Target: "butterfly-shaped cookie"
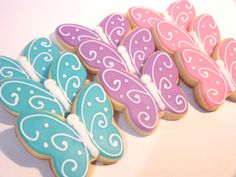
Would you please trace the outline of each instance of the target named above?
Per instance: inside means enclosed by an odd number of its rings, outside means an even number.
[[[79,176],[87,176],[91,162],[95,160],[99,160],[105,163],[111,163],[116,161],[122,157],[123,153],[123,142],[118,129],[114,126],[112,117],[113,115],[113,110],[109,99],[100,85],[96,83],[90,83],[81,89],[79,94],[74,99],[71,112],[67,117],[67,119],[58,115],[42,111],[25,112],[18,117],[16,126],[15,127],[17,135],[23,144],[25,148],[38,158],[50,160],[50,163],[55,176],[66,176],[70,177]]]
[[[83,26],[75,24],[63,24],[57,27],[56,32],[55,32],[60,42],[61,42],[68,48],[69,48],[74,51],[77,46],[84,40],[94,39],[102,41],[113,47],[117,47],[118,46],[120,42],[129,31],[130,29],[130,25],[126,17],[120,14],[115,13],[110,15],[103,19],[97,27],[93,30]]]
[[[107,68],[115,68],[127,71],[140,76],[141,74],[142,67],[146,60],[155,50],[155,44],[150,31],[146,28],[136,28],[129,33],[122,41],[120,45],[116,48],[114,48],[101,41],[96,40],[92,39],[83,41],[77,48],[77,54],[82,60],[84,64],[89,71],[96,74],[99,70],[103,70]]]
[[[48,76],[49,69],[54,61],[59,58],[60,54],[58,47],[51,41],[46,38],[43,37],[32,40],[25,48],[22,56],[15,60],[8,57],[2,56],[0,56],[0,80],[2,80],[6,78],[10,78],[14,77],[31,79],[38,82],[43,82]]]
[[[71,104],[76,94],[83,85],[86,79],[86,71],[75,55],[71,53],[63,53],[52,65],[49,74],[49,78],[42,83],[36,82],[32,80],[23,78],[13,78],[2,80],[0,83],[0,100],[3,107],[11,113],[17,115],[22,112],[35,110],[39,110],[43,109],[53,113],[56,113],[63,116],[65,113],[70,111]]]
[[[159,21],[153,28],[155,40],[158,48],[163,49],[169,53],[175,54],[175,60],[180,72],[181,77],[189,86],[194,87],[194,93],[200,106],[209,111],[214,111],[223,103],[226,97],[235,98],[235,87],[236,89],[235,81],[236,79],[234,74],[235,52],[235,41],[232,39],[227,39],[221,42],[220,41],[220,32],[213,18],[207,14],[202,14],[195,19],[190,26],[190,32],[188,33],[172,23],[165,21]]]
[[[177,25],[183,29],[186,30],[188,29],[191,22],[195,17],[195,11],[193,5],[191,4],[186,0],[180,0],[171,4],[164,12],[160,13],[148,8],[140,7],[132,7],[128,10],[127,15],[127,17],[131,23],[131,24],[133,28],[138,27],[145,27],[150,29],[155,23],[161,20],[166,20],[173,23]]]
[[[157,51],[149,57],[144,65],[141,78],[128,72],[120,70],[119,68],[111,68],[103,70],[98,73],[98,80],[110,97],[114,104],[114,107],[117,111],[124,112],[129,121],[138,133],[145,134],[150,134],[156,127],[160,117],[164,117],[167,119],[177,119],[181,117],[186,113],[188,105],[186,98],[182,90],[177,85],[179,78],[177,69],[171,58],[164,52]]]

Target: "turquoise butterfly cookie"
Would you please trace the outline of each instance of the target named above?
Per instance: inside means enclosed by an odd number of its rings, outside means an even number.
[[[113,111],[111,103],[109,99],[100,85],[93,82],[85,86],[76,97],[73,102],[72,111],[67,117],[67,120],[58,115],[47,112],[39,111],[25,112],[18,117],[16,126],[15,127],[18,137],[29,152],[30,151],[34,156],[43,159],[49,159],[53,171],[56,176],[64,177],[87,176],[90,167],[90,163],[95,160],[99,160],[108,163],[114,162],[120,159],[123,154],[123,144],[121,136],[117,128],[114,126],[112,117],[113,115]]]
[[[54,60],[49,70],[48,77],[43,83],[36,82],[27,78],[15,78],[5,79],[0,81],[0,102],[4,108],[14,115],[17,115],[24,112],[28,111],[30,112],[34,110],[43,110],[54,113],[64,116],[69,110],[70,112],[71,104],[76,94],[81,88],[83,86],[87,76],[87,72],[77,57],[77,56],[69,52],[61,54],[58,58]]]
[[[40,37],[31,41],[25,48],[22,56],[15,60],[8,57],[2,56],[0,56],[0,80],[2,80],[6,78],[10,78],[14,77],[19,78],[23,78],[32,79],[38,82],[42,82],[47,78],[48,74],[50,68],[52,63],[60,56],[60,52],[58,47],[50,40],[44,37]]]

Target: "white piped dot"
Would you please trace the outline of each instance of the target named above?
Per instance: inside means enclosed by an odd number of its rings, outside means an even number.
[[[138,41],[134,41],[135,44],[138,44]]]
[[[233,53],[230,53],[230,56],[233,56]]]
[[[73,96],[76,96],[76,93],[73,93]]]
[[[50,111],[53,113],[53,115],[56,111],[54,109]]]
[[[101,50],[103,50],[103,47],[101,46],[98,48]]]
[[[47,124],[46,122],[44,125],[44,128],[48,128],[49,126],[48,122]]]
[[[32,48],[35,50],[37,50],[37,47]]]
[[[146,109],[149,110],[150,108],[150,106],[146,106]]]
[[[111,23],[113,26],[115,22],[113,21],[111,21]]]
[[[170,73],[169,77],[172,78],[172,75]]]
[[[48,49],[49,54],[52,50],[50,49]]]
[[[194,66],[192,66],[192,69],[195,70],[197,68]]]
[[[128,83],[128,80],[126,79],[123,81],[126,83]]]
[[[65,62],[65,66],[68,66],[70,64],[67,62]]]
[[[186,27],[183,25],[180,27],[184,29]]]
[[[80,150],[76,153],[80,156],[82,155],[82,152]]]
[[[72,38],[71,36],[72,40],[76,40],[75,39],[74,35]]]
[[[63,74],[62,77],[65,78],[68,76],[65,74]]]
[[[18,92],[22,90],[21,89],[20,87],[16,87],[18,88],[16,89]]]
[[[175,46],[177,44],[173,43],[172,42],[172,46]]]
[[[123,24],[122,22],[121,26],[125,26],[124,22]]]
[[[40,68],[44,71],[47,69],[44,67]]]
[[[176,35],[178,32],[178,30],[175,30]]]
[[[205,25],[201,25],[202,28],[205,28]]]
[[[103,140],[104,138],[101,134],[99,137],[100,140]]]
[[[77,28],[74,30],[78,32],[80,30]]]
[[[90,108],[92,105],[92,103],[91,102],[87,102],[87,104]]]
[[[120,94],[120,98],[123,98],[125,96],[121,95]]]
[[[48,143],[44,142],[43,145],[44,148],[48,148]]]
[[[221,83],[218,81],[216,81],[216,84],[219,85]]]
[[[164,70],[160,67],[159,70],[160,71]]]
[[[175,7],[178,9],[180,9],[180,7],[178,6]]]
[[[144,64],[140,64],[140,65],[142,68]]]
[[[146,14],[150,13],[148,12],[150,11],[145,11]]]
[[[171,97],[171,95],[168,95],[169,100]]]
[[[34,91],[32,90],[31,89],[29,93],[31,94],[34,94]]]
[[[147,50],[149,48],[146,46],[145,45],[144,50]]]
[[[117,39],[114,41],[118,43],[120,41]]]
[[[104,112],[108,112],[108,108],[106,107],[104,107]]]
[[[200,62],[204,61],[200,58],[199,61]]]
[[[147,20],[142,20],[143,23],[147,22],[145,21]]]
[[[97,63],[100,64],[102,62],[99,60],[97,60]]]

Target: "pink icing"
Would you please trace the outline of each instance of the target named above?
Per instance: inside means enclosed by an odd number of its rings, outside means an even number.
[[[211,56],[213,53],[214,49],[216,45],[220,40],[220,33],[219,29],[214,20],[213,17],[207,14],[202,14],[195,19],[192,24],[192,30],[196,32],[197,36],[201,43],[203,45],[208,56]]]
[[[215,109],[221,104],[222,104],[225,99],[227,95],[227,91],[228,87],[226,81],[221,73],[219,69],[216,65],[215,61],[210,58],[199,51],[195,49],[183,49],[179,51],[179,60],[184,68],[184,69],[193,80],[197,80],[199,84],[201,94],[204,101],[207,105],[210,108],[214,110]]]
[[[188,2],[190,1],[184,0],[180,0],[173,3],[169,6],[167,10],[172,18],[173,22],[183,29],[188,30],[190,24],[195,17],[196,14],[193,5]]]

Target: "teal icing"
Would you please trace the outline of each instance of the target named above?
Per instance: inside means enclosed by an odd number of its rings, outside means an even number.
[[[4,80],[3,79],[15,77],[16,78],[25,78],[30,79],[29,75],[25,72],[23,68],[15,61],[12,59],[8,57],[2,56],[0,56],[0,80]]]
[[[82,65],[80,61],[75,54],[69,52],[65,52],[67,53],[64,53],[52,64],[49,75],[51,79],[55,80],[56,81],[58,86],[59,86],[71,104],[74,99],[74,98],[79,90],[83,86],[87,76],[87,72],[83,65]]]
[[[34,111],[30,113],[25,113],[20,115],[17,120],[17,129],[19,133],[21,138],[24,142],[29,147],[38,154],[45,156],[50,156],[53,160],[53,164],[54,168],[59,176],[78,177],[86,176],[88,171],[89,161],[91,160],[91,156],[87,149],[86,149],[79,136],[64,120],[62,120],[55,115],[50,113],[44,112]]]
[[[56,113],[63,116],[65,115],[65,111],[64,108],[59,102],[51,93],[47,91],[43,84],[30,80],[26,79],[20,79],[14,78],[12,79],[6,79],[0,82],[0,101],[2,105],[12,112],[17,114],[26,112],[30,112],[36,110],[43,110],[41,109],[51,112]]]
[[[122,139],[118,130],[115,126],[112,125],[113,111],[111,103],[109,99],[106,95],[103,89],[98,83],[92,82],[83,88],[73,104],[75,108],[75,112],[79,117],[81,122],[83,122],[87,129],[89,133],[91,139],[94,144],[99,150],[99,156],[108,159],[112,159],[116,160],[121,158],[123,154],[123,144]]]
[[[51,65],[60,55],[59,48],[50,40],[44,37],[39,38],[35,39],[28,44],[24,50],[24,56],[27,57],[27,58],[30,63],[34,68],[37,75],[40,79],[41,82],[45,80],[48,76],[48,73]]]

